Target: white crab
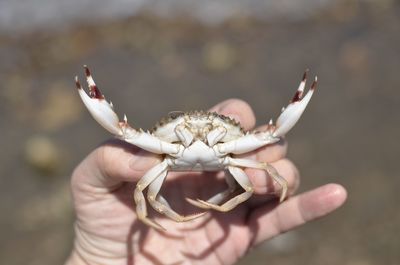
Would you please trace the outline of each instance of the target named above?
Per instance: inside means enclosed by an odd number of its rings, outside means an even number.
[[[177,112],[160,121],[151,131],[136,130],[128,125],[126,115],[121,123],[113,109],[113,105],[105,100],[104,96],[97,87],[88,68],[84,66],[90,92],[88,97],[76,77],[75,81],[81,98],[91,114],[104,128],[119,138],[145,150],[163,156],[163,161],[152,168],[137,182],[134,194],[137,217],[146,224],[160,230],[165,230],[162,226],[147,217],[146,201],[143,192],[148,187],[147,196],[148,202],[157,211],[178,222],[188,221],[201,216],[205,212],[187,216],[183,216],[175,212],[169,205],[164,197],[158,194],[165,179],[168,171],[216,171],[227,170],[230,174],[225,174],[229,189],[217,194],[206,201],[199,199],[195,200],[186,198],[188,202],[202,209],[212,209],[223,212],[228,211],[250,198],[253,192],[253,186],[243,168],[253,168],[265,170],[282,188],[280,202],[285,199],[287,192],[287,183],[269,163],[234,157],[236,155],[246,153],[276,142],[292,128],[299,119],[311,98],[316,87],[317,77],[307,94],[303,97],[306,79],[306,71],[297,91],[287,107],[283,109],[274,126],[270,121],[268,128],[262,132],[244,132],[239,123],[226,116],[208,112]],[[228,200],[229,196],[236,190],[236,181],[244,191],[240,194]]]

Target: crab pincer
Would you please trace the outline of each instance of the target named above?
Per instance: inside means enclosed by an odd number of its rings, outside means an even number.
[[[306,83],[308,70],[306,70],[304,74],[301,82],[294,96],[287,107],[282,109],[282,112],[278,118],[276,122],[275,128],[276,128],[272,135],[275,137],[279,137],[283,136],[297,123],[308,104],[316,88],[317,84],[317,78],[316,76],[309,90],[303,98],[305,85]]]
[[[77,76],[75,78],[75,83],[78,90],[80,96],[83,102],[96,121],[100,124],[107,130],[113,134],[119,136],[123,134],[117,114],[114,112],[112,103],[107,102],[104,96],[100,91],[96,85],[87,66],[85,66],[85,71],[86,77],[89,88],[89,95],[85,92],[81,85]]]

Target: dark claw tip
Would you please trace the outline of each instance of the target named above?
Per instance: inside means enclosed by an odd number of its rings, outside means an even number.
[[[311,90],[315,90],[317,86],[317,76],[316,76],[314,81],[313,82],[311,86]]]
[[[84,65],[85,72],[86,76],[90,76],[91,74],[89,69],[87,65]]]
[[[82,88],[80,83],[78,79],[78,76],[75,76],[75,84],[77,88],[77,89],[81,89]]]
[[[304,73],[302,79],[302,81],[306,81],[307,77],[307,73],[309,72],[309,69],[307,68]]]

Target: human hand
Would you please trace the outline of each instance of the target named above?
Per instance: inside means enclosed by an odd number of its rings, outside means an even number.
[[[331,212],[343,204],[346,198],[345,188],[335,184],[329,184],[302,194],[290,197],[282,203],[278,204],[275,193],[279,193],[280,189],[263,171],[252,169],[246,170],[255,189],[255,193],[249,200],[227,213],[212,212],[191,222],[177,223],[156,213],[149,207],[149,215],[168,230],[163,232],[150,228],[137,220],[134,209],[133,194],[135,184],[151,167],[160,162],[160,158],[122,141],[113,140],[94,150],[73,172],[71,184],[76,214],[75,230],[76,234],[74,247],[66,265],[88,264],[92,265],[161,264],[233,264],[251,248],[273,237]],[[170,173],[161,191],[172,207],[181,213],[193,213],[193,208],[183,198],[207,198],[225,189],[226,183],[219,175],[208,173]],[[251,152],[248,156],[264,162],[270,162],[289,183],[289,194],[293,194],[299,184],[299,174],[294,165],[285,158],[287,147],[286,142],[282,141]],[[233,118],[241,123],[245,130],[251,130],[255,124],[255,117],[250,107],[244,102],[237,100],[228,100],[217,105],[212,110]]]

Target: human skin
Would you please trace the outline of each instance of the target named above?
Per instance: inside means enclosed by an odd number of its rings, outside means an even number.
[[[160,157],[118,140],[111,140],[97,148],[82,161],[72,174],[71,185],[76,216],[74,246],[65,265],[78,265],[82,264],[99,265],[166,264],[193,264],[224,265],[233,264],[255,246],[280,234],[330,213],[342,205],[346,199],[346,190],[338,184],[328,184],[294,196],[299,184],[299,172],[290,160],[286,158],[287,144],[285,140],[259,149],[246,155],[245,157],[271,163],[289,183],[289,198],[278,204],[279,187],[263,171],[252,169],[245,169],[255,189],[255,193],[249,200],[227,213],[211,212],[190,222],[177,223],[157,213],[149,206],[149,216],[166,228],[166,232],[158,231],[145,225],[137,220],[133,200],[133,191],[136,183],[150,167],[160,162]],[[170,173],[160,192],[167,198],[172,208],[181,213],[192,213],[202,209],[196,209],[185,202],[185,197],[206,199],[226,188],[221,174],[207,173]],[[255,127],[255,117],[249,105],[241,100],[231,99],[221,103],[210,110],[231,117],[240,122],[245,131]]]

